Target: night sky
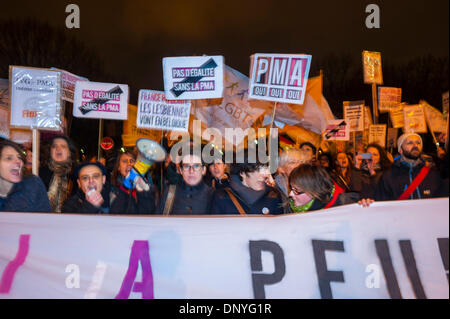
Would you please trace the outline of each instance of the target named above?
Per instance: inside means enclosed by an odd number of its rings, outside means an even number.
[[[349,54],[359,61],[362,50],[381,51],[383,62],[400,63],[414,57],[429,54],[438,57],[449,57],[449,1],[445,0],[333,1],[269,1],[265,0],[251,1],[213,1],[209,0],[185,1],[178,0],[164,1],[133,0],[120,2],[104,1],[76,1],[80,8],[81,18],[80,29],[65,29],[66,6],[74,1],[9,1],[3,4],[0,13],[0,20],[32,17],[63,29],[68,34],[73,35],[97,53],[103,62],[105,70],[123,83],[131,85],[132,99],[141,88],[163,90],[161,58],[167,56],[198,55],[224,55],[226,64],[248,75],[249,56],[254,53],[303,53],[312,54],[312,70],[317,60],[330,54]],[[369,29],[365,27],[366,6],[373,3],[380,7],[380,29]],[[103,79],[90,79],[98,82]]]

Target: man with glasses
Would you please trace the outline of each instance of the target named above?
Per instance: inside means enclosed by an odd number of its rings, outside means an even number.
[[[158,209],[158,214],[169,215],[201,215],[209,213],[211,206],[211,202],[213,189],[204,183],[203,178],[206,173],[206,168],[202,161],[201,154],[194,154],[192,146],[187,154],[183,154],[179,157],[180,162],[177,169],[183,178],[175,185],[170,185],[166,188]]]
[[[152,214],[155,210],[155,201],[153,191],[145,191],[141,188],[136,188],[137,192],[137,201],[106,181],[106,168],[101,164],[97,162],[86,162],[79,165],[74,172],[79,188],[77,193],[68,199],[64,204],[61,212],[76,213],[107,214]]]

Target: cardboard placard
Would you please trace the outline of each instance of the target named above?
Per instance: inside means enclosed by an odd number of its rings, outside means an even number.
[[[137,119],[137,106],[133,105],[128,105],[128,119],[125,121],[123,121],[123,127],[122,142],[123,146],[128,147],[136,145],[136,141],[140,138],[145,138],[160,142],[161,140],[162,130],[157,130],[141,129],[136,127]]]
[[[394,148],[397,146],[398,130],[397,128],[388,128],[387,131],[387,148]]]
[[[364,83],[369,84],[383,84],[382,70],[381,57],[381,52],[362,51],[362,57],[364,73]]]
[[[77,81],[75,87],[75,91],[73,109],[73,116],[81,118],[105,119],[118,120],[127,120],[128,100],[128,85],[123,84]]]
[[[176,101],[174,100],[170,101],[166,100],[164,92],[148,90],[139,90],[139,96],[137,118],[137,122],[136,124],[138,128],[154,129],[158,129],[172,131],[172,130],[186,132],[188,132],[191,102],[190,101],[180,100]]]
[[[392,123],[392,127],[395,128],[403,128],[404,126],[404,120],[403,109],[403,105],[401,105],[396,109],[392,109],[394,110],[389,111],[390,117]]]
[[[304,103],[305,94],[312,56],[304,54],[254,54],[251,58],[252,62],[250,72],[249,99],[255,99],[272,101],[277,102],[281,102],[300,105]]]
[[[339,141],[349,141],[350,137],[350,132],[349,127],[344,119],[337,119],[339,120],[334,120],[328,121],[328,124],[326,129],[323,135],[324,139],[324,140]]]
[[[218,98],[222,97],[223,91],[223,76],[224,60],[223,56],[196,56],[192,57],[167,57],[163,58],[164,87],[167,100],[209,99]]]
[[[442,105],[443,113],[444,115],[448,115],[449,107],[449,91],[448,91],[442,94]]]
[[[369,144],[372,143],[376,143],[380,145],[380,146],[384,148],[386,144],[386,124],[373,124],[369,126]]]
[[[11,127],[52,130],[60,130],[62,121],[61,80],[61,72],[39,68],[35,68],[16,66],[10,66],[10,70],[11,119],[10,123]]]
[[[378,90],[378,96],[379,100],[378,104],[378,108],[381,113],[386,112],[388,112],[393,109],[397,109],[401,101],[402,88],[388,87],[379,87]]]
[[[405,134],[406,132],[423,133],[427,133],[427,126],[426,124],[424,110],[420,104],[418,105],[403,105],[404,127],[403,127]]]

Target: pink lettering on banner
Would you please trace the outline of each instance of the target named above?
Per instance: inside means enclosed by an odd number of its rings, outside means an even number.
[[[29,246],[30,234],[20,235],[19,242],[19,248],[14,260],[10,261],[3,272],[2,276],[0,280],[0,293],[9,293],[16,272],[20,266],[24,264],[29,251]]]
[[[108,112],[120,112],[120,104],[106,103],[104,104],[98,105],[97,110],[97,111]]]
[[[109,93],[105,91],[87,90],[82,90],[82,99],[87,99],[91,100],[100,98],[102,99],[106,99],[116,101],[120,101],[120,94],[118,93]]]
[[[153,284],[153,278],[149,253],[149,245],[148,241],[143,241],[135,240],[132,245],[128,270],[125,276],[120,290],[115,299],[128,299],[131,291],[142,293],[142,299],[154,299]],[[142,282],[135,282],[139,260],[142,268]]]
[[[290,67],[288,80],[286,84],[289,86],[301,87],[304,86],[304,79],[306,71],[307,61],[307,59],[303,58],[293,58]]]

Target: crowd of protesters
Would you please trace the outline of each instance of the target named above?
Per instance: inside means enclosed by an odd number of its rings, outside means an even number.
[[[16,143],[6,140],[0,141],[0,211],[111,214],[209,215],[270,215],[303,213],[357,202],[365,207],[376,201],[418,199],[448,197],[448,152],[440,148],[432,160],[423,153],[423,141],[419,134],[409,133],[400,136],[397,141],[398,155],[395,159],[378,144],[373,143],[366,146],[363,153],[353,154],[340,149],[333,154],[318,149],[308,141],[298,147],[279,151],[276,174],[272,174],[267,163],[251,160],[246,151],[238,161],[235,153],[232,163],[225,163],[225,156],[215,154],[212,162],[206,163],[191,144],[187,153],[179,153],[176,159],[167,154],[166,160],[159,164],[154,164],[147,174],[140,176],[132,186],[125,182],[137,160],[137,152],[132,150],[121,152],[113,160],[113,166],[95,160],[78,162],[76,149],[68,136],[57,136],[51,139],[42,151],[43,155],[38,176],[32,175],[30,169],[26,166],[28,154]]]

